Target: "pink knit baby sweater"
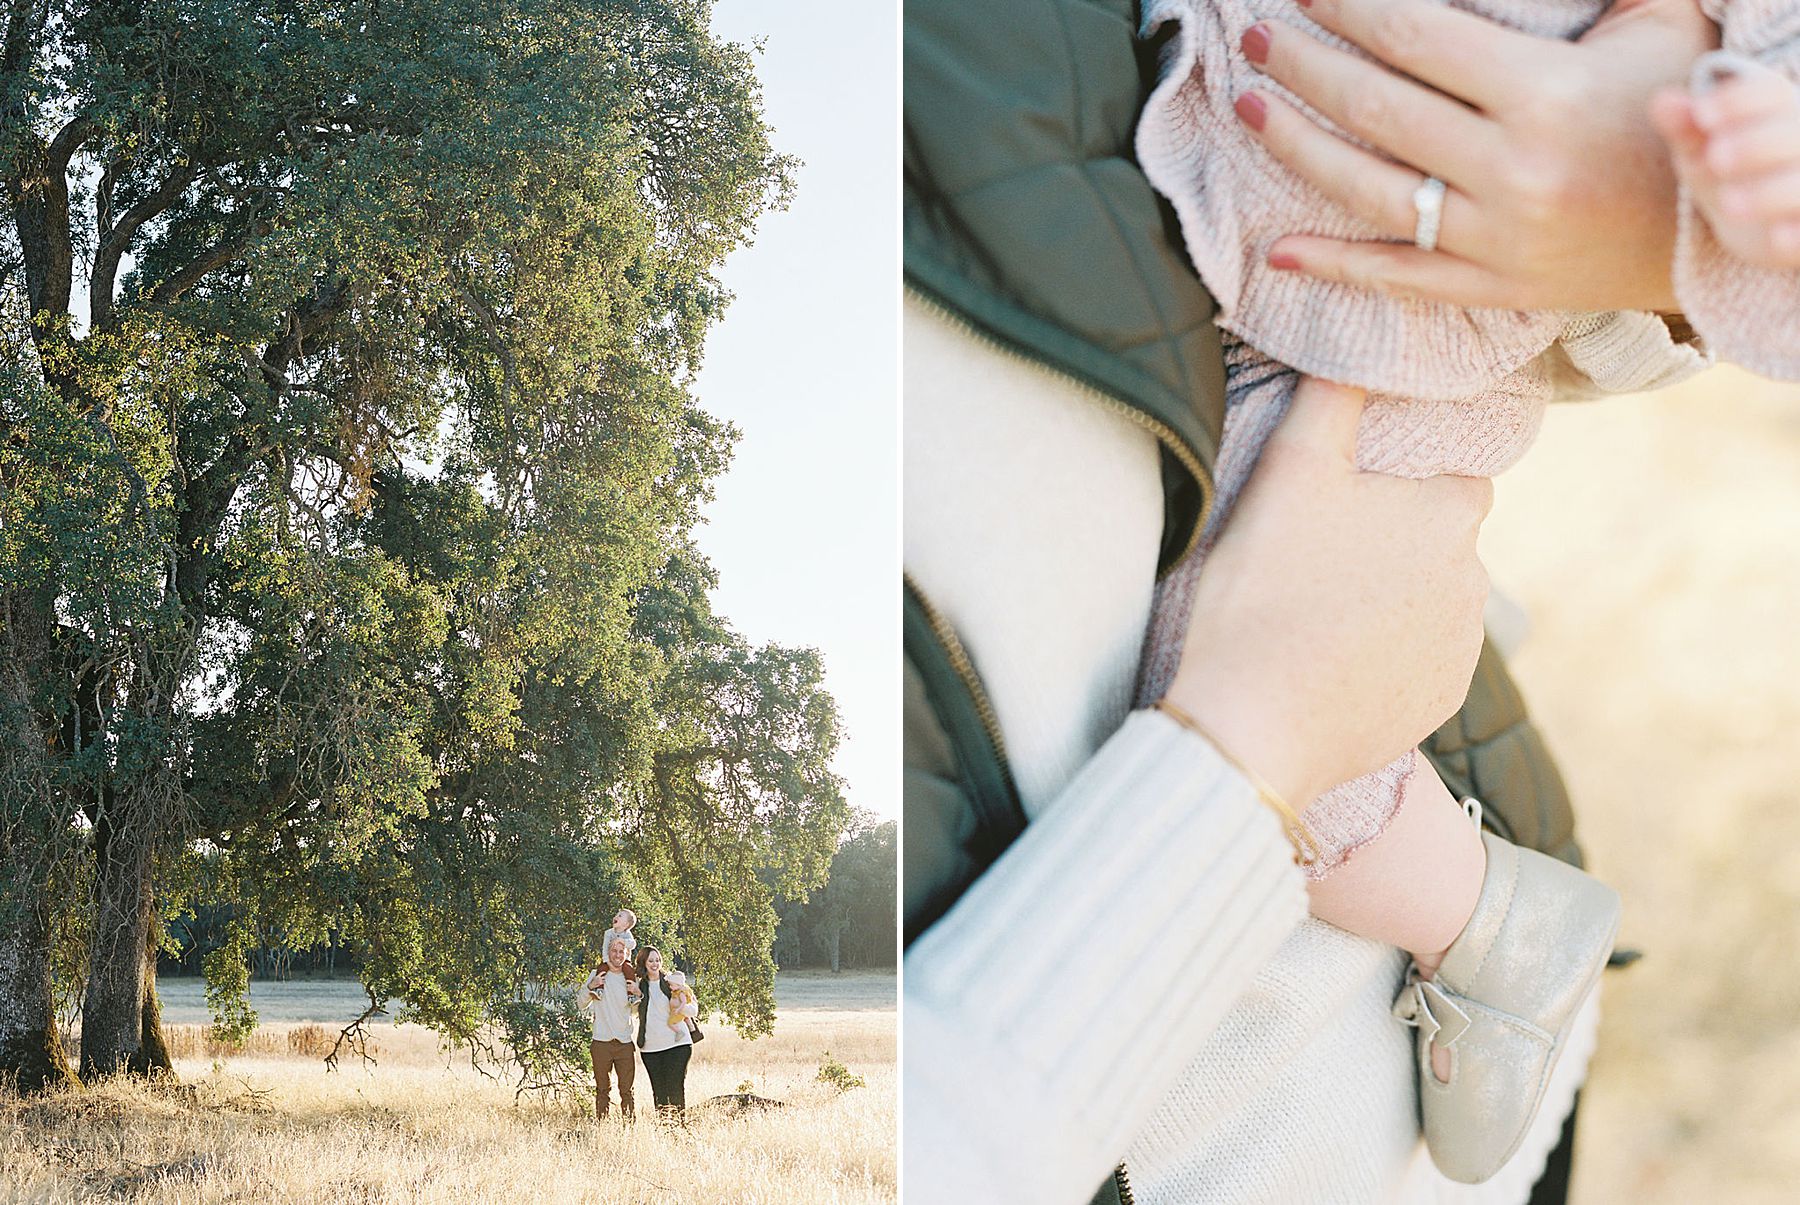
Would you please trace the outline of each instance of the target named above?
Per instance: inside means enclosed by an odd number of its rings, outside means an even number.
[[[1292,17],[1291,0],[1146,0],[1145,30],[1172,25],[1159,78],[1137,131],[1137,151],[1148,178],[1174,204],[1193,263],[1217,301],[1226,345],[1227,391],[1224,434],[1214,468],[1217,499],[1198,549],[1160,584],[1139,679],[1140,703],[1160,699],[1173,675],[1206,553],[1304,373],[1364,387],[1371,397],[1359,438],[1359,462],[1365,469],[1418,478],[1444,473],[1492,476],[1513,464],[1531,443],[1551,395],[1641,391],[1673,383],[1705,367],[1715,347],[1760,372],[1800,377],[1800,274],[1751,268],[1722,251],[1684,196],[1675,283],[1689,319],[1706,347],[1677,343],[1662,320],[1648,313],[1478,310],[1396,298],[1267,268],[1267,248],[1280,235],[1304,233],[1364,241],[1383,237],[1282,166],[1256,143],[1232,110],[1235,99],[1252,87],[1273,92],[1310,113],[1300,100],[1249,66],[1237,48],[1242,32],[1257,21]],[[1415,762],[1411,753],[1383,771],[1335,788],[1313,803],[1304,816],[1323,853],[1308,873],[1322,877],[1387,826]],[[1724,25],[1726,47],[1784,66],[1800,65],[1800,7],[1791,0],[1706,0]],[[1574,37],[1593,23],[1607,5],[1593,0],[1459,0],[1458,6],[1541,36]],[[1356,53],[1348,44],[1316,28],[1309,33]]]

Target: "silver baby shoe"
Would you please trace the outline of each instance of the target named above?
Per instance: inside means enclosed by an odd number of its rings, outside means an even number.
[[[1614,943],[1620,918],[1620,898],[1611,888],[1573,866],[1483,832],[1487,864],[1480,896],[1464,931],[1449,948],[1433,980],[1421,980],[1414,965],[1392,1011],[1399,1020],[1416,1027],[1423,1132],[1434,1163],[1449,1179],[1474,1185],[1492,1177],[1518,1149],[1538,1109],[1578,1009],[1598,981]],[[1450,1052],[1450,1081],[1441,1083],[1431,1069],[1430,1046],[1433,1040]]]

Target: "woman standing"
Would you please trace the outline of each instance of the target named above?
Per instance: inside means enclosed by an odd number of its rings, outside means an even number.
[[[698,1015],[697,1000],[679,970],[664,975],[662,953],[653,947],[640,951],[639,962],[641,989],[637,1040],[651,1084],[655,1106],[660,1114],[679,1121],[685,1107],[685,1079],[693,1045],[689,1022]]]

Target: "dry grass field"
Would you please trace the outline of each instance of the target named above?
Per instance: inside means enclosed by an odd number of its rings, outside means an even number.
[[[791,1205],[892,1202],[896,1194],[895,980],[893,974],[781,975],[776,1032],[748,1043],[720,1024],[710,1024],[689,1072],[690,1125],[679,1130],[651,1123],[597,1125],[591,1115],[567,1104],[515,1101],[512,1087],[486,1079],[416,1026],[380,1027],[375,1067],[345,1059],[342,1071],[327,1073],[316,1055],[300,1055],[311,1020],[339,1024],[357,1012],[354,988],[338,984],[257,985],[253,997],[266,1022],[245,1054],[221,1057],[205,1052],[194,985],[173,981],[167,994],[180,1083],[167,1087],[115,1083],[81,1093],[28,1101],[0,1094],[0,1200],[11,1202],[131,1201],[178,1205],[224,1202],[290,1202],[302,1205],[524,1202]],[[691,1108],[694,1102],[734,1092],[748,1079],[757,1094],[786,1102],[781,1109],[735,1117]],[[814,1078],[827,1051],[867,1084],[841,1093]],[[649,1086],[640,1066],[636,1087],[647,1109]]]
[[[1800,1196],[1800,710],[1800,391],[1721,369],[1668,394],[1556,409],[1532,454],[1502,479],[1482,546],[1496,585],[1525,607],[1533,628],[1513,662],[1523,688],[1569,780],[1592,869],[1622,890],[1626,908],[1622,943],[1645,951],[1641,963],[1608,976],[1601,1049],[1583,1105],[1574,1199],[1579,1205],[1791,1202]]]

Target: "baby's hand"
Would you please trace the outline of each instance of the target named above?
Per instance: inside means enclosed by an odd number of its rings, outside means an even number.
[[[1666,90],[1653,98],[1652,118],[1671,149],[1676,169],[1720,243],[1739,258],[1762,267],[1800,268],[1800,88],[1776,71],[1735,55],[1709,55],[1701,60],[1691,90]]]

